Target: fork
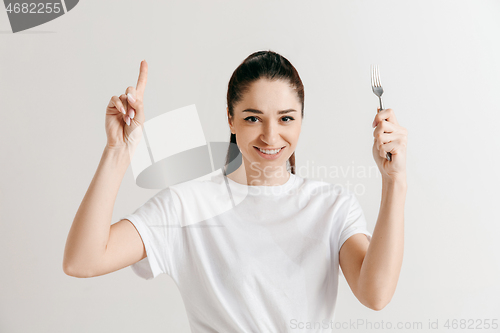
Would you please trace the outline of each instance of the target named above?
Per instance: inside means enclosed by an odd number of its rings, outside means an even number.
[[[378,65],[372,65],[371,68],[371,83],[372,89],[375,95],[379,98],[380,106],[379,112],[383,110],[382,98],[381,97],[384,91],[383,90],[381,83]],[[392,159],[392,155],[389,151],[386,154],[386,159],[389,161],[393,160]]]

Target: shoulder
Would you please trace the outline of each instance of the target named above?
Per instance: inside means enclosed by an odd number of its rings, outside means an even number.
[[[222,214],[226,212],[232,208],[228,190],[225,182],[221,174],[216,172],[199,178],[183,182],[169,187],[173,199],[174,197],[175,206],[180,217],[181,225],[185,226],[204,221]]]
[[[224,185],[224,181],[220,172],[214,172],[198,178],[186,181],[173,185],[169,186],[169,189],[174,193],[179,196],[187,196],[204,192],[214,193],[218,189]]]

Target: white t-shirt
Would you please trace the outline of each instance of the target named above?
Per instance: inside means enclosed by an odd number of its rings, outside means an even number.
[[[292,174],[285,184],[277,186],[249,186],[237,183],[223,175],[220,169],[201,181],[194,180],[168,187],[160,191],[131,214],[120,218],[130,220],[139,232],[145,246],[147,257],[131,266],[134,272],[142,278],[149,280],[163,273],[168,274],[176,282],[185,305],[192,332],[294,332],[331,331],[338,289],[339,269],[339,251],[344,242],[353,234],[364,233],[371,241],[372,234],[368,232],[364,215],[357,198],[350,191],[326,182],[311,180]]]

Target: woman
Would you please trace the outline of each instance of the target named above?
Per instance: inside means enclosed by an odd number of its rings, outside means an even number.
[[[383,178],[382,202],[378,220],[372,235],[367,231],[365,217],[355,196],[348,191],[340,191],[328,183],[306,179],[295,174],[295,153],[304,113],[304,89],[298,73],[286,58],[272,51],[258,51],[246,58],[234,72],[228,84],[227,109],[231,137],[226,166],[222,172],[215,172],[209,180],[190,181],[163,189],[132,213],[110,226],[114,200],[130,160],[128,153],[133,153],[141,137],[141,126],[144,122],[143,97],[147,74],[147,63],[142,61],[137,88],[128,87],[125,94],[111,99],[106,114],[107,144],[97,172],[77,213],[68,237],[64,260],[64,271],[70,276],[89,277],[106,274],[131,265],[135,273],[147,280],[164,273],[172,277],[180,290],[193,332],[289,332],[332,330],[340,267],[354,294],[363,305],[375,310],[383,309],[394,294],[402,263],[403,243],[404,203],[406,192],[406,130],[398,124],[391,109],[382,110],[375,116],[373,154]],[[228,173],[228,165],[241,152],[242,162],[235,171]],[[385,160],[386,152],[392,152],[392,161]]]

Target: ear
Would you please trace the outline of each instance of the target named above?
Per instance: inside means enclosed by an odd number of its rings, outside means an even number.
[[[235,134],[232,123],[232,119],[229,113],[229,111],[228,107],[226,108],[227,112],[228,124],[229,124],[231,133],[234,134]]]

